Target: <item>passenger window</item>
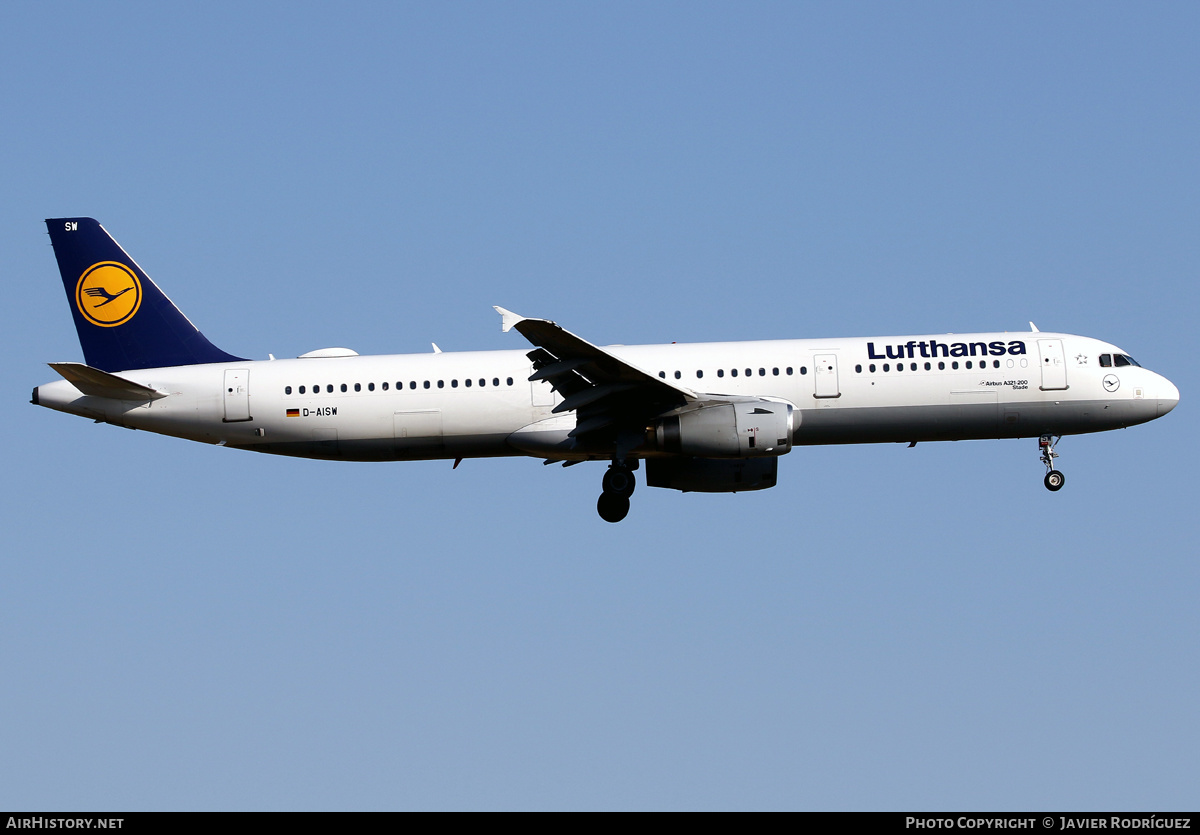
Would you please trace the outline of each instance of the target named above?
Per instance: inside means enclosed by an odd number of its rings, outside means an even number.
[[[415,390],[417,387],[417,381],[410,381],[409,386],[410,390]],[[429,388],[429,384],[427,380],[425,383],[425,388]]]
[[[734,368],[735,369],[731,369],[730,373],[732,377],[737,377],[738,375],[738,369]]]
[[[458,383],[457,379],[452,379],[451,383],[451,387],[453,388],[457,388],[458,387]]]
[[[286,386],[285,389],[285,394],[290,395],[292,392],[292,387],[290,386]]]
[[[681,379],[681,372],[677,370],[674,373],[675,380],[676,379]]]
[[[969,360],[965,362],[965,366],[968,370],[972,369],[972,361]]]
[[[486,385],[486,379],[481,377],[478,381],[478,385],[481,387],[485,387]]]
[[[718,378],[723,378],[724,376],[724,371],[723,369],[719,369],[718,368],[717,373]]]
[[[703,378],[703,371],[698,369],[696,373],[697,379],[699,379]]]
[[[870,373],[875,373],[876,371],[876,367],[873,363],[868,366]]]
[[[348,389],[347,384],[343,383],[344,384],[340,384],[340,391],[343,392],[347,392]]]
[[[327,393],[333,393],[335,387],[331,384],[327,384],[326,389]]]
[[[888,363],[884,363],[882,367],[883,372],[887,372],[890,371],[890,364]]]
[[[959,365],[957,361],[952,361],[952,369],[956,371],[959,367]]]
[[[374,391],[375,389],[375,385],[373,382],[368,384],[368,390],[370,391]]]
[[[443,380],[438,380],[437,382],[437,386],[440,390],[441,389],[445,387],[445,384]]]
[[[766,373],[765,368],[760,368],[759,371],[759,376],[766,376]]]
[[[861,364],[859,364],[855,366],[856,373],[862,373],[862,368]]]
[[[785,370],[786,375],[792,376],[793,372],[793,368],[788,366]]]
[[[897,363],[896,366],[896,371],[901,373],[904,369],[904,364],[902,363]]]
[[[507,378],[506,379],[506,383],[509,387],[513,385],[513,378],[509,377]]]
[[[913,362],[914,363],[910,363],[910,370],[915,371],[918,369],[917,363]]]
[[[807,374],[807,367],[805,366],[801,366],[800,369],[800,373],[802,376]]]
[[[939,361],[938,365],[938,369],[941,370],[945,370],[945,364],[943,361]]]
[[[387,382],[383,382],[381,385],[383,391],[387,391],[389,389],[389,385]]]
[[[752,376],[752,369],[748,368],[746,369],[745,370],[745,376],[750,377],[748,376]]]
[[[423,382],[424,389],[428,389],[432,386],[431,385],[430,381],[427,380]]]
[[[499,378],[493,378],[492,386],[497,387],[500,385]]]
[[[472,381],[469,377],[464,380],[464,384],[467,388],[472,386]]]
[[[928,371],[931,370],[931,363],[925,361],[924,365],[924,369]]]
[[[355,383],[354,386],[354,390],[357,392],[361,392],[361,384],[359,383]]]
[[[772,370],[772,375],[775,376],[779,376],[780,372],[778,367],[774,367]]]
[[[661,379],[665,379],[666,378],[665,371],[661,371],[657,374]]]

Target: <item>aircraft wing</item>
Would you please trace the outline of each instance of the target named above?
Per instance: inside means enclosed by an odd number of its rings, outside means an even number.
[[[507,332],[513,327],[537,348],[528,355],[534,366],[530,381],[545,380],[564,398],[552,411],[558,413],[573,411],[577,413],[576,428],[569,434],[580,445],[617,440],[619,448],[640,443],[647,422],[658,415],[699,399],[695,392],[668,382],[631,364],[571,333],[550,320],[525,318],[499,307],[495,307],[502,317],[502,329]]]

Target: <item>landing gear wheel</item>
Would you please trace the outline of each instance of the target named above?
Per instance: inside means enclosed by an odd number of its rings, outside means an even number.
[[[1048,470],[1044,480],[1045,487],[1053,493],[1064,487],[1065,477],[1060,471],[1054,469],[1054,460],[1060,456],[1054,449],[1062,435],[1041,435],[1038,440],[1041,460]]]
[[[612,466],[605,472],[602,483],[603,489],[606,494],[614,494],[628,499],[634,492],[636,485],[636,480],[631,470],[625,467]]]
[[[611,523],[621,522],[627,515],[630,508],[629,498],[612,492],[605,492],[599,498],[597,505],[598,512],[602,519]]]

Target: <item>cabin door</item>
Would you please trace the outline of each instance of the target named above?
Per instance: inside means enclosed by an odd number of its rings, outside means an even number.
[[[224,422],[230,422],[247,421],[251,419],[248,397],[248,369],[231,369],[224,372]]]
[[[1064,390],[1068,388],[1066,372],[1066,364],[1063,343],[1061,339],[1038,340],[1042,381],[1040,390]]]
[[[837,356],[832,354],[814,356],[814,383],[815,387],[814,396],[818,398],[835,398],[840,397],[840,392],[838,376]]]

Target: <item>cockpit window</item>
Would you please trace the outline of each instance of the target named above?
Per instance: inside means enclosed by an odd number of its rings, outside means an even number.
[[[1139,363],[1130,356],[1121,354],[1114,354],[1115,365],[1118,367],[1129,365],[1141,367]]]
[[[1112,367],[1112,354],[1101,354],[1099,358],[1099,363],[1101,367]]]

